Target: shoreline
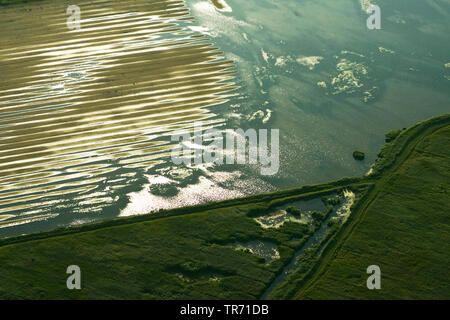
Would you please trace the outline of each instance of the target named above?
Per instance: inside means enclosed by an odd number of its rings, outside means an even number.
[[[356,184],[365,185],[363,184],[372,183],[390,167],[401,149],[405,143],[405,136],[407,142],[414,138],[417,133],[413,131],[423,126],[427,127],[436,123],[448,121],[450,118],[450,114],[445,114],[421,121],[403,131],[392,141],[384,144],[380,150],[379,156],[371,166],[371,173],[362,176],[352,177],[346,177],[321,184],[307,185],[288,189],[224,200],[204,203],[191,206],[179,207],[167,210],[163,209],[156,212],[152,212],[140,215],[113,218],[97,222],[83,224],[76,226],[69,226],[58,228],[48,231],[27,234],[9,237],[0,238],[0,247],[8,244],[66,235],[82,232],[86,232],[101,228],[130,224],[177,216],[214,209],[232,207],[238,205],[242,205],[251,204],[279,199],[290,200],[294,198],[306,198],[311,194],[315,194],[321,192],[334,191],[337,189]],[[387,154],[380,157],[383,152]]]

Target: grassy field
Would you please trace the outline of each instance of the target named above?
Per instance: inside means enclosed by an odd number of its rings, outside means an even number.
[[[303,223],[287,222],[278,228],[262,228],[253,218],[272,211],[279,206],[301,200],[315,199],[338,193],[344,189],[353,190],[359,196],[351,208],[352,213],[343,226],[331,228],[322,241],[305,253],[300,267],[270,293],[268,298],[280,299],[329,298],[449,298],[450,219],[448,219],[449,162],[450,116],[446,115],[428,120],[401,132],[395,139],[383,148],[370,176],[359,178],[344,179],[324,184],[183,208],[136,217],[116,219],[95,224],[0,240],[0,299],[259,299],[272,282],[316,230]],[[269,242],[277,246],[280,258],[268,263],[261,257],[248,251],[234,249],[230,244],[256,240]],[[382,290],[372,292],[366,288],[366,267],[374,264],[380,266],[382,274]],[[74,264],[81,267],[82,290],[68,290],[66,286],[66,267]]]
[[[317,198],[338,192],[344,182],[315,186],[246,198],[160,212],[156,214],[129,218],[122,218],[74,228],[66,228],[49,232],[0,240],[0,298],[5,299],[90,299],[106,299],[111,298],[134,299],[254,299],[260,297],[270,283],[294,254],[314,232],[314,228],[302,223],[287,222],[278,228],[263,228],[255,221],[255,217],[287,202]],[[256,240],[270,242],[277,246],[280,258],[266,264],[263,258],[249,252],[234,249],[230,244]],[[79,265],[82,271],[82,290],[71,291],[66,288],[66,267],[73,264]],[[355,191],[364,190],[365,184],[356,184],[352,187]]]
[[[394,170],[384,177],[377,183],[369,203],[364,209],[358,225],[341,239],[339,250],[331,251],[322,268],[310,281],[292,296],[297,299],[322,299],[333,298],[356,299],[450,299],[450,275],[448,267],[450,263],[450,216],[449,207],[450,193],[450,126],[446,126],[419,139],[406,159]],[[367,276],[364,271],[369,265],[377,265],[381,268],[382,282],[381,290],[368,290],[365,283]]]
[[[21,3],[25,3],[35,1],[41,1],[39,0],[0,0],[0,5],[7,5]]]

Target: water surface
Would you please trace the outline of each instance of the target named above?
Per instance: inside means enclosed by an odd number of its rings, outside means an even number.
[[[69,31],[66,25],[68,1],[43,1],[0,8],[0,236],[40,231],[112,217],[147,213],[155,210],[328,181],[346,176],[361,176],[369,170],[388,130],[402,128],[429,117],[450,111],[449,83],[450,79],[450,4],[449,0],[373,1],[382,8],[382,30],[367,30],[364,6],[359,0],[227,0],[228,10],[218,10],[209,0],[170,1],[78,1],[82,14],[81,31]],[[223,129],[250,128],[276,128],[280,130],[280,171],[274,176],[261,176],[259,166],[175,166],[169,159],[171,133],[192,129],[195,120],[207,126]],[[355,162],[351,153],[356,149],[366,152],[366,161]]]

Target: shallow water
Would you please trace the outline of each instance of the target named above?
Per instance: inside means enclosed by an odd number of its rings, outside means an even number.
[[[226,0],[232,10],[218,11],[208,0],[189,0],[185,2],[168,0],[150,1],[138,0],[125,3],[118,1],[79,1],[82,19],[80,31],[69,31],[66,26],[68,1],[45,1],[0,8],[0,236],[40,231],[112,217],[147,213],[155,210],[326,181],[347,176],[363,175],[370,168],[387,130],[405,127],[431,116],[450,111],[449,80],[450,44],[447,39],[450,28],[450,2],[429,0],[378,2],[382,9],[382,30],[369,31],[365,26],[367,16],[362,10],[359,0],[336,1],[332,0]],[[189,130],[195,120],[216,128],[280,128],[280,171],[273,177],[260,176],[258,166],[196,166],[179,168],[170,161],[170,135],[177,130]],[[353,161],[352,152],[356,149],[366,152],[366,161]]]
[[[189,130],[196,120],[213,127],[221,125],[224,121],[207,107],[225,102],[232,87],[233,66],[206,37],[192,29],[189,13],[182,1],[165,0],[156,2],[140,1],[125,4],[121,1],[87,1],[79,3],[82,15],[81,30],[69,30],[65,24],[67,3],[46,1],[24,5],[5,7],[0,13],[2,45],[0,52],[1,65],[0,132],[0,213],[2,234],[11,234],[5,227],[45,219],[40,227],[79,223],[118,214],[121,200],[127,201],[126,192],[140,189],[143,173],[162,162],[172,147],[169,137],[176,130]],[[104,210],[109,206],[113,208],[110,213]]]

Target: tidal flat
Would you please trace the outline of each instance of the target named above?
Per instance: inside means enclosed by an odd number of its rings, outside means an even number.
[[[382,148],[370,175],[236,199],[162,211],[156,214],[129,217],[0,240],[0,299],[288,299],[297,298],[336,299],[347,298],[388,299],[445,299],[450,297],[448,266],[450,257],[448,248],[449,222],[446,204],[449,199],[449,151],[440,147],[450,142],[450,114],[423,121],[403,131]],[[312,224],[290,221],[278,227],[264,228],[254,220],[285,207],[301,217],[314,209]],[[384,279],[382,293],[365,289],[366,265],[377,260],[389,276]],[[83,290],[67,290],[65,269],[75,263],[81,267],[83,276]],[[234,250],[232,243],[276,245],[277,257],[269,261],[255,250]],[[331,209],[317,211],[318,200]],[[342,223],[329,223],[340,215]],[[284,278],[279,276],[287,267],[289,271]]]

